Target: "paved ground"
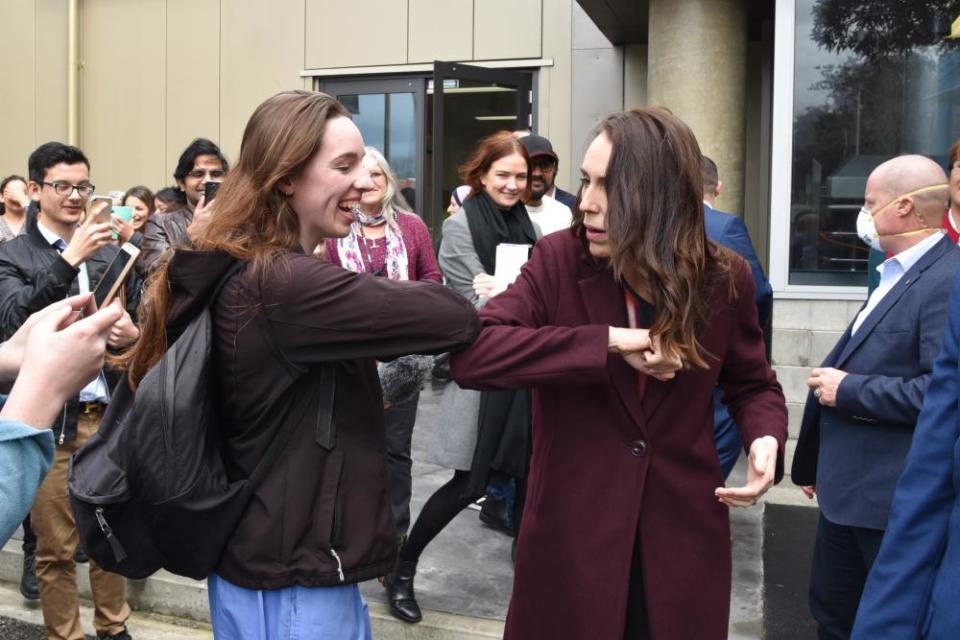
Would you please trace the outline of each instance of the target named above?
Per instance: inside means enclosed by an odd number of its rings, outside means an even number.
[[[513,571],[510,556],[511,539],[480,524],[476,511],[465,509],[427,549],[422,558],[416,584],[418,595],[427,617],[421,625],[396,624],[387,614],[383,588],[374,580],[360,587],[370,603],[377,640],[480,637],[498,638],[510,597]],[[755,640],[763,637],[761,605],[764,578],[762,569],[763,509],[734,510],[731,515],[734,544],[734,586],[731,604],[730,638],[736,640]],[[414,493],[412,509],[415,517],[428,496],[450,478],[452,472],[423,462],[435,419],[437,399],[428,388],[422,395],[420,412],[414,437]],[[0,588],[0,625],[0,639],[34,638],[30,629],[10,620],[15,619],[34,624],[40,623],[39,609],[27,609],[14,586],[8,583]],[[139,614],[130,624],[137,640],[166,640],[176,638],[210,638],[209,627],[191,628],[171,627],[169,619]],[[178,599],[180,605],[191,598],[198,602],[181,610],[205,612],[204,593],[186,594],[167,585],[166,599]],[[131,585],[132,599],[150,604],[150,584]],[[742,470],[735,470],[731,483],[742,482]],[[84,609],[83,617],[87,622],[93,617],[89,609]],[[190,582],[194,592],[203,584]],[[793,625],[794,620],[783,620],[786,627]],[[790,562],[780,564],[789,571]],[[13,578],[8,571],[5,580]]]

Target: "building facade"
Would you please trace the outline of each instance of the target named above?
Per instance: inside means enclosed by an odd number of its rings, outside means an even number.
[[[830,349],[866,297],[867,251],[853,233],[867,174],[881,161],[902,153],[922,153],[944,162],[948,148],[960,134],[960,57],[949,26],[960,14],[958,0],[369,0],[362,3],[315,0],[9,0],[0,4],[0,23],[7,25],[0,46],[5,71],[0,126],[0,173],[25,173],[28,152],[46,140],[69,140],[83,147],[93,163],[92,178],[102,192],[143,183],[155,188],[168,184],[178,155],[194,136],[212,137],[234,158],[245,122],[256,105],[275,92],[296,87],[333,92],[351,109],[368,143],[383,149],[400,176],[405,193],[428,223],[437,229],[459,165],[480,136],[498,129],[530,128],[550,138],[561,160],[558,184],[574,191],[580,159],[594,124],[610,111],[644,105],[665,105],[691,125],[705,153],[717,161],[725,188],[717,207],[743,215],[775,289],[773,360],[786,392],[795,436],[806,392],[805,378]]]

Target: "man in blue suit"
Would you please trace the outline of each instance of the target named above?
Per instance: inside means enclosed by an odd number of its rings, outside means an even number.
[[[950,299],[948,323],[941,352],[936,363],[903,472],[897,485],[883,542],[866,584],[851,637],[857,640],[881,638],[949,640],[960,638],[960,607],[955,605],[960,591],[960,401],[960,280],[958,276]]]
[[[769,357],[770,329],[773,296],[771,287],[756,254],[746,226],[740,217],[719,211],[713,208],[716,199],[721,193],[722,183],[719,179],[717,165],[710,158],[703,156],[701,165],[706,233],[709,239],[735,252],[749,262],[755,285],[755,300],[757,305],[760,325],[763,330]],[[742,444],[738,428],[722,401],[720,387],[714,390],[714,426],[715,438],[723,476],[727,477],[738,459]]]
[[[867,179],[864,207],[856,224],[862,240],[892,255],[880,265],[881,281],[820,368],[814,369],[807,383],[810,387],[792,468],[792,480],[819,498],[820,512],[810,579],[810,609],[818,624],[819,639],[849,638],[865,581],[880,547],[896,482],[901,472],[942,341],[947,313],[947,292],[960,266],[960,251],[939,229],[948,196],[947,180],[940,166],[924,156],[899,156],[880,165]],[[900,637],[883,634],[874,637]]]

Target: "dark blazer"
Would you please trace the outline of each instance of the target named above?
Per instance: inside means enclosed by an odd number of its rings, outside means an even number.
[[[575,212],[575,208],[576,196],[573,194],[563,190],[557,187],[553,196],[553,198],[565,205],[573,212]]]
[[[634,545],[641,545],[651,637],[717,640],[727,637],[731,576],[729,513],[713,494],[723,483],[713,436],[713,389],[719,382],[745,443],[769,434],[780,442],[780,469],[787,421],[784,397],[766,358],[753,297],[753,283],[745,263],[735,258],[737,298],[732,299],[725,281],[706,291],[710,315],[699,338],[704,349],[717,357],[708,359],[711,368],[686,371],[665,384],[642,376],[618,355],[607,353],[609,326],[628,326],[624,292],[607,266],[592,259],[573,233],[558,232],[540,239],[517,281],[480,311],[483,331],[474,346],[452,357],[453,378],[464,387],[485,389],[533,388],[533,447],[526,504],[517,546],[514,588],[504,636],[507,640],[622,639]]]
[[[853,337],[850,326],[821,366],[841,369],[849,374],[839,385],[836,408],[822,407],[812,393],[808,395],[792,469],[792,480],[799,485],[816,485],[821,513],[834,524],[883,530],[886,526],[890,502],[907,453],[937,355],[940,350],[947,313],[947,292],[960,266],[960,250],[945,236],[912,266],[867,317]]]
[[[904,469],[896,488],[884,540],[863,592],[852,636],[853,640],[873,640],[877,638],[913,639],[917,638],[960,639],[960,609],[956,606],[960,585],[960,402],[960,281],[957,277],[950,300],[948,322],[942,349],[937,360]]]
[[[746,226],[740,217],[714,209],[708,205],[704,204],[705,226],[708,238],[730,249],[748,261],[755,285],[755,300],[757,304],[760,326],[766,328],[771,318],[773,297],[772,288],[764,273],[762,266],[755,251]]]
[[[31,314],[57,301],[79,292],[78,274],[80,269],[67,263],[55,248],[49,244],[40,231],[34,219],[26,228],[26,232],[0,245],[0,332],[6,339],[17,330]],[[92,291],[120,249],[109,243],[86,261],[90,287]],[[78,410],[78,396],[65,405],[64,410],[54,426],[55,437],[61,442],[75,439]],[[136,275],[132,270],[125,287],[125,298],[128,312],[136,322],[141,285]],[[118,372],[105,369],[108,386],[112,389],[118,379]]]

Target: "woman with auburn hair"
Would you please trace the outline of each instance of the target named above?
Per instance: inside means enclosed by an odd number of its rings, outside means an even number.
[[[373,186],[362,164],[364,141],[345,108],[328,94],[294,90],[273,96],[256,109],[246,126],[237,163],[218,192],[215,215],[190,251],[178,249],[169,263],[158,270],[149,289],[141,340],[124,358],[134,387],[158,360],[224,277],[226,285],[212,305],[217,388],[222,424],[229,425],[221,435],[229,472],[235,477],[248,477],[274,436],[292,421],[297,425],[275,467],[261,481],[208,581],[212,623],[217,639],[286,639],[294,628],[301,638],[370,639],[369,615],[356,583],[385,574],[393,564],[397,543],[386,490],[383,410],[374,360],[463,348],[479,331],[474,309],[460,297],[435,282],[400,282],[353,273],[312,257],[311,251],[326,238],[347,236],[363,194]]]
[[[328,238],[326,242],[326,258],[334,264],[359,273],[369,273],[395,280],[423,280],[442,283],[442,276],[438,267],[429,230],[419,216],[406,210],[409,206],[400,194],[396,177],[386,159],[378,149],[367,146],[362,163],[374,187],[361,196],[360,209],[348,235],[342,238]],[[418,390],[412,396],[391,401],[388,393],[391,387],[385,383],[385,418],[387,453],[387,482],[391,505],[398,534],[405,535],[409,527],[412,484],[411,439],[416,420],[419,400],[419,384],[414,385]],[[406,362],[397,359],[382,366],[389,371],[406,370],[407,366],[416,367],[420,356],[413,356]]]
[[[731,547],[728,506],[751,506],[782,475],[783,447],[787,432],[787,413],[781,389],[768,363],[754,301],[752,276],[745,262],[705,237],[699,148],[691,129],[666,110],[653,108],[612,114],[601,123],[585,155],[574,228],[542,239],[514,285],[491,301],[480,314],[484,328],[474,346],[452,357],[453,377],[463,386],[481,390],[533,388],[533,445],[526,512],[520,529],[512,600],[506,623],[506,639],[727,638],[731,577]],[[750,453],[746,487],[725,489],[713,437],[713,389],[718,383]]]
[[[517,512],[522,509],[523,481],[526,476],[530,421],[530,405],[528,392],[482,394],[462,389],[450,382],[444,390],[428,455],[429,461],[454,471],[453,477],[427,500],[399,554],[397,566],[385,579],[389,605],[394,616],[408,622],[418,622],[422,616],[413,585],[419,558],[426,547],[459,512],[484,493],[491,470],[519,479]],[[503,243],[533,245],[542,234],[529,217],[523,202],[529,194],[527,151],[511,133],[503,131],[483,139],[466,163],[460,167],[460,176],[471,191],[461,209],[444,221],[438,262],[448,285],[478,309],[504,289],[493,277],[496,271],[497,246]]]

